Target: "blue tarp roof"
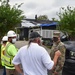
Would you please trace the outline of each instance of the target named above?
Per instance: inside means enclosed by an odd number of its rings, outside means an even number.
[[[46,26],[51,26],[55,25],[55,26],[59,24],[57,22],[53,22],[49,24],[45,23],[47,24],[42,24],[40,25],[41,27]]]

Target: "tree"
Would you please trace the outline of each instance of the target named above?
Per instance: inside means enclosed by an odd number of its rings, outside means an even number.
[[[57,21],[57,22],[59,21],[55,18],[52,18],[52,21]]]
[[[8,31],[12,29],[13,31],[15,27],[21,23],[21,20],[25,17],[21,14],[23,14],[23,11],[19,9],[22,4],[18,5],[19,4],[15,4],[12,8],[11,6],[12,5],[10,5],[5,1],[1,1],[0,12],[0,36],[4,36],[7,32]]]
[[[37,17],[38,20],[49,20],[47,15],[39,15],[41,16]]]
[[[59,19],[59,24],[58,28],[59,30],[68,32],[68,33],[71,37],[75,36],[75,8],[73,8],[69,6],[67,6],[67,9],[63,8],[64,7],[61,8],[59,13],[58,14],[60,21]]]

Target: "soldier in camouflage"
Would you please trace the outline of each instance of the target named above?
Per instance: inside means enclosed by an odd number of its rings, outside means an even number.
[[[53,35],[53,45],[51,49],[50,55],[52,60],[53,60],[55,53],[55,52],[59,50],[61,53],[60,57],[59,57],[56,65],[54,69],[52,70],[51,75],[62,75],[62,69],[64,64],[65,58],[65,49],[66,51],[64,44],[61,42],[60,37],[60,32],[54,32]]]

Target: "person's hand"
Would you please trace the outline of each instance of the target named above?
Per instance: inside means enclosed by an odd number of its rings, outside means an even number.
[[[53,74],[54,75],[58,75],[58,72],[55,71]]]
[[[59,50],[55,52],[55,55],[59,57],[61,54],[61,52]]]

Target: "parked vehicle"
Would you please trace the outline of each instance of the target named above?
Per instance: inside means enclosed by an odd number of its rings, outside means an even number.
[[[67,33],[66,32],[62,33],[64,32],[60,32],[60,38],[62,42],[70,40],[69,39],[69,37]],[[53,45],[53,38],[47,38],[49,39],[44,39],[43,42],[44,45],[51,46]]]
[[[64,42],[66,48],[65,61],[63,69],[63,73],[62,71],[63,74],[61,75],[75,75],[75,41],[66,41],[68,42]]]

